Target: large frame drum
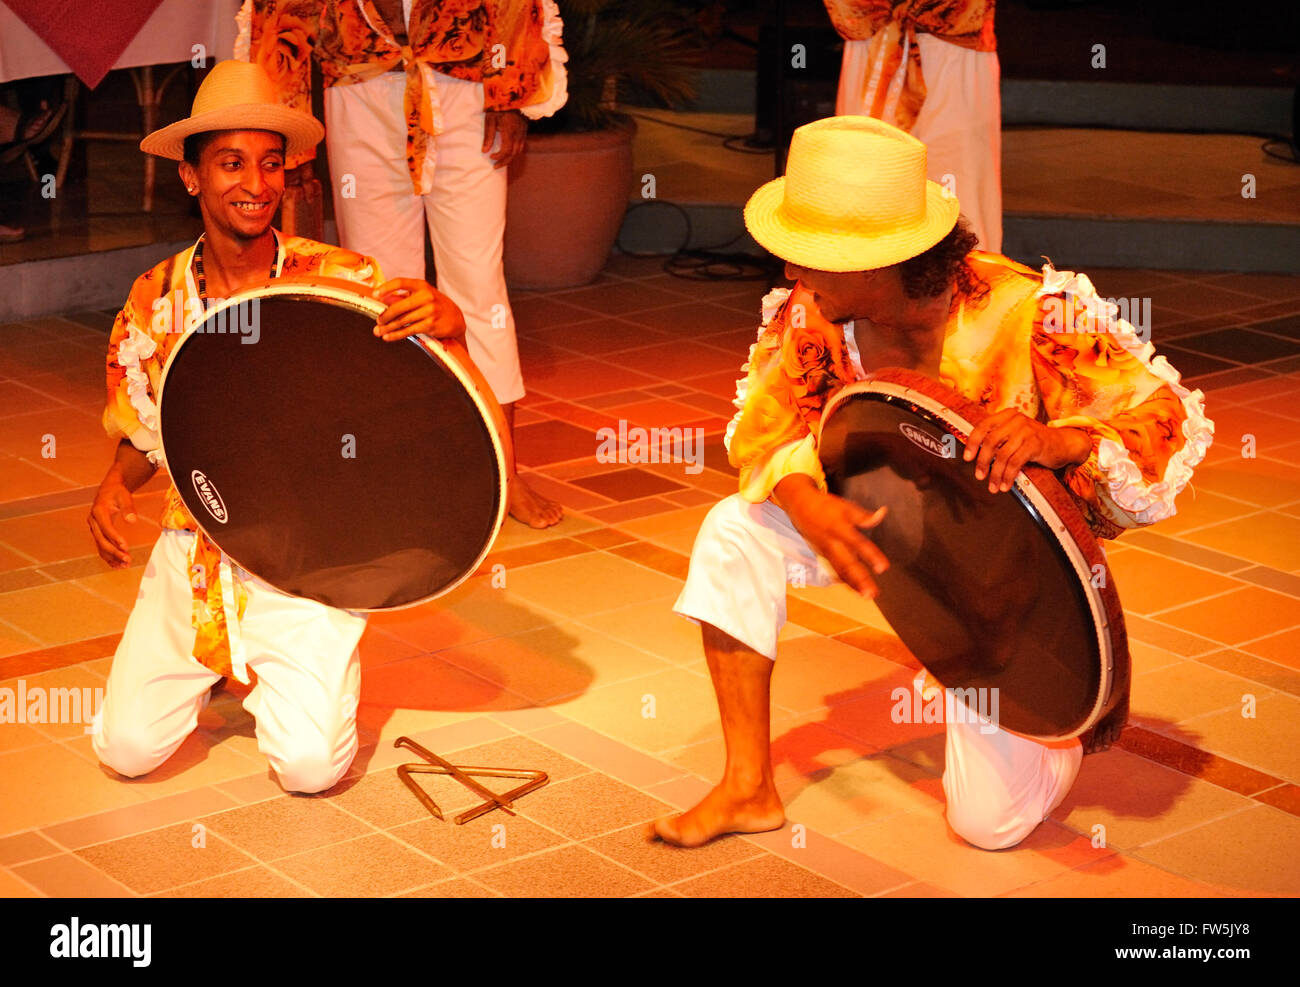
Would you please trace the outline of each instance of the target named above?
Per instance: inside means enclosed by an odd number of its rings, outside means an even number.
[[[875,578],[880,590],[875,602],[902,641],[946,689],[955,690],[971,709],[997,709],[999,726],[1041,740],[1060,740],[1080,735],[1116,708],[1128,691],[1129,660],[1122,608],[1103,554],[1073,499],[1050,470],[1026,466],[1009,492],[992,494],[962,457],[967,437],[987,412],[947,387],[912,371],[887,369],[838,392],[821,416],[820,451],[830,491],[871,510],[885,504],[888,510],[881,524],[867,533],[891,562],[888,571]]]
[[[217,305],[174,347],[165,370],[159,397],[162,450],[182,500],[205,534],[240,567],[286,593],[357,612],[412,606],[448,592],[473,573],[494,542],[506,512],[506,457],[485,385],[455,347],[419,336],[386,343],[372,334],[384,306],[365,287],[337,279],[314,278],[304,282],[274,281]]]

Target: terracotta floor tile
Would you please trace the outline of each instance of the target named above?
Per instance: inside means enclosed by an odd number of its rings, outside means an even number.
[[[1266,459],[1241,460],[1230,465],[1212,466],[1196,471],[1197,487],[1264,507],[1273,507],[1300,499],[1300,469]]]
[[[664,290],[663,285],[671,283],[669,279],[657,277],[652,281],[627,282],[611,280],[588,287],[562,293],[555,296],[560,301],[589,309],[594,312],[619,316],[645,309],[681,303],[684,297],[676,291]]]
[[[371,833],[366,824],[335,807],[324,797],[285,796],[281,798],[229,810],[197,820],[215,833],[259,860],[268,861],[327,846]]]
[[[97,416],[79,408],[60,405],[52,408],[9,417],[5,419],[5,427],[0,432],[0,451],[35,461],[43,459],[41,450],[49,448],[47,436],[53,436],[56,456],[60,446],[101,439],[105,434]]]
[[[992,852],[975,848],[950,831],[939,806],[889,817],[840,836],[839,840],[912,877],[965,896],[992,896],[1006,893],[1063,873],[1067,868],[1047,853],[1021,846],[1007,850]],[[1065,835],[1057,834],[1058,841],[1066,839]]]
[[[582,322],[591,318],[591,314],[588,310],[569,304],[558,298],[535,295],[527,298],[516,298],[511,300],[511,307],[518,331],[522,334],[534,334],[538,331],[550,327]]]
[[[409,791],[394,770],[378,770],[343,783],[330,797],[330,804],[361,818],[373,826],[382,830],[427,818],[428,812]],[[421,758],[408,752],[407,759],[417,763]]]
[[[551,326],[531,334],[538,341],[588,357],[605,354],[669,340],[670,335],[634,321],[607,317],[584,321],[590,313],[579,313],[579,320]]]
[[[43,745],[51,742],[50,737],[34,727],[25,723],[7,722],[0,725],[0,753],[5,753]],[[16,688],[12,682],[0,683],[0,688],[14,689],[14,703],[18,702]]]
[[[750,861],[735,864],[702,876],[674,885],[672,889],[688,897],[705,898],[833,898],[860,897],[849,889],[775,856],[765,855]]]
[[[1186,631],[1157,620],[1151,620],[1131,612],[1126,615],[1126,626],[1130,639],[1139,641],[1184,657],[1192,657],[1210,653],[1221,649],[1222,643]]]
[[[1256,586],[1247,586],[1198,603],[1162,612],[1159,616],[1160,621],[1209,638],[1233,645],[1300,624],[1300,600]]]
[[[1197,880],[1208,882],[1237,893],[1259,893],[1294,896],[1300,893],[1300,858],[1295,851],[1300,842],[1300,819],[1268,806],[1256,806],[1145,846],[1137,853],[1142,859],[1164,869]]]
[[[75,851],[93,844],[101,844],[179,823],[187,823],[198,817],[236,805],[233,798],[213,788],[199,788],[194,790],[44,827],[42,832],[63,846]]]
[[[1243,646],[1242,650],[1300,670],[1300,628],[1294,628],[1283,632],[1274,634],[1251,641]]]
[[[11,868],[13,872],[48,897],[65,898],[119,898],[132,897],[132,892],[127,887],[73,854],[63,854]]]
[[[1232,328],[1179,338],[1178,345],[1201,353],[1246,364],[1260,363],[1300,353],[1300,345],[1272,335],[1245,328]]]
[[[534,393],[564,400],[573,401],[604,393],[654,385],[662,381],[653,375],[634,369],[640,361],[626,361],[620,366],[611,365],[608,357],[601,360],[585,359],[569,359],[554,365],[532,365],[529,374],[529,385]],[[520,461],[527,465],[534,465],[531,461]]]
[[[95,550],[86,525],[87,506],[80,506],[62,510],[8,519],[0,521],[0,541],[40,562],[57,562],[65,559],[82,558]],[[131,546],[151,539],[158,527],[143,514],[135,524],[121,524],[121,530]]]
[[[631,468],[603,472],[572,479],[571,483],[616,501],[624,501],[683,489],[682,485],[641,469]]]
[[[457,666],[432,656],[419,656],[368,669],[362,681],[361,703],[364,712],[398,708],[465,712],[498,709],[513,709],[532,703],[524,697],[510,692],[502,686],[472,674]]]
[[[1215,898],[1223,895],[1206,884],[1173,874],[1131,856],[1115,854],[1101,860],[1013,892],[1009,897],[1048,898]]]
[[[0,834],[11,833],[64,821],[69,819],[138,803],[145,797],[133,788],[110,777],[96,765],[79,756],[63,744],[48,744],[0,755]]]
[[[627,897],[653,888],[651,882],[580,846],[566,846],[476,873],[477,880],[509,897]]]
[[[461,878],[457,878],[436,883],[399,896],[403,898],[442,898],[453,899],[496,898],[501,896],[475,881]]]
[[[1289,571],[1300,567],[1300,519],[1274,511],[1266,511],[1236,520],[1222,522],[1198,530],[1185,536],[1191,542],[1262,564]]]
[[[515,432],[517,460],[521,466],[534,467],[565,460],[580,459],[596,464],[595,456],[599,445],[598,438],[593,430],[557,421],[545,421],[537,424],[519,427]]]
[[[32,497],[66,491],[73,488],[75,484],[43,468],[31,464],[16,456],[0,452],[0,476],[3,476],[3,485],[0,489],[0,495],[5,500]]]
[[[1131,721],[1156,728],[1165,723],[1182,723],[1193,718],[1230,707],[1240,715],[1243,693],[1272,694],[1269,690],[1238,676],[1207,667],[1195,661],[1186,661],[1136,676],[1132,680]]]
[[[637,823],[647,822],[670,811],[671,807],[662,801],[599,773],[591,773],[549,785],[520,802],[520,810],[527,818],[557,831],[573,839],[588,839]]]
[[[682,668],[675,668],[628,681],[591,690],[558,706],[557,710],[565,716],[615,740],[644,752],[658,753],[701,741],[720,733],[716,701],[710,684],[705,677]]]
[[[451,593],[432,602],[408,609],[373,614],[368,622],[371,626],[417,647],[421,652],[438,650],[457,645],[524,631],[549,624],[553,619],[553,613],[533,608],[514,597],[512,591],[517,575],[506,572],[506,589],[493,586],[491,576],[472,577]]]
[[[76,852],[81,858],[139,894],[149,894],[238,870],[252,863],[249,857],[222,840],[188,823],[184,823],[84,848]]]
[[[900,669],[895,663],[840,642],[816,636],[808,636],[783,644],[772,678],[772,700],[774,704],[797,713],[860,699],[895,677]]]
[[[1186,531],[1229,520],[1258,511],[1257,507],[1205,490],[1196,490],[1194,498],[1185,494],[1179,498],[1177,514],[1160,522],[1158,530],[1167,535],[1180,535]]]
[[[29,831],[0,839],[0,867],[8,867],[61,853],[63,849],[36,831]]]
[[[1117,749],[1087,757],[1072,790],[1050,816],[1076,832],[1092,834],[1096,825],[1103,826],[1106,846],[1128,851],[1252,805],[1249,799]]]
[[[445,820],[436,820],[426,813],[423,819],[391,829],[390,835],[418,849],[452,870],[464,873],[474,872],[546,850],[565,842],[564,838],[521,815],[508,816],[499,811],[494,811],[461,825],[454,824],[452,813],[482,801],[473,796],[471,801],[461,809],[453,810],[448,806],[444,806]],[[548,789],[543,788],[520,799],[516,806],[522,810],[530,800],[538,797]]]
[[[1108,561],[1121,600],[1126,609],[1147,614],[1234,589],[1241,585],[1237,580],[1149,552],[1136,549],[1114,554]]]
[[[381,833],[319,848],[275,861],[276,870],[324,897],[381,897],[416,888],[453,875],[446,867]]]
[[[713,304],[708,300],[688,303],[628,313],[623,317],[629,321],[668,333],[679,338],[684,335],[693,337],[719,332],[738,327],[747,327],[754,319],[741,313],[734,308]],[[753,336],[753,328],[748,330]]]
[[[787,818],[818,832],[836,836],[891,816],[932,809],[943,804],[941,785],[934,775],[889,754],[875,753],[854,757],[843,764],[833,764],[837,756],[860,754],[854,742],[841,738],[837,749],[834,741],[815,744],[814,749],[796,753],[793,748],[801,731],[797,728],[784,734],[774,742],[774,760],[779,759],[777,786],[786,807]]]
[[[158,897],[179,898],[287,898],[310,897],[311,893],[306,889],[264,866],[259,865],[174,888],[168,891],[159,893]],[[350,892],[344,891],[344,896],[351,896]]]
[[[1196,658],[1199,663],[1223,670],[1253,682],[1292,696],[1300,697],[1300,671],[1272,661],[1259,658],[1240,650],[1226,649]]]
[[[28,884],[6,869],[0,867],[0,899],[39,898],[40,894]]]
[[[438,654],[439,658],[539,704],[551,703],[593,687],[626,680],[664,669],[668,665],[662,660],[587,627],[566,622],[560,625],[513,636],[445,650]]]
[[[605,553],[531,566],[510,576],[508,586],[510,596],[524,604],[535,604],[557,613],[579,617],[624,606],[630,601],[643,601],[677,596],[681,582]]]
[[[1294,783],[1300,781],[1300,699],[1247,686],[1236,698],[1235,704],[1229,708],[1190,719],[1183,724],[1183,729],[1198,735],[1197,746],[1233,759],[1249,766]],[[1247,716],[1243,713],[1250,711],[1245,700],[1246,695],[1255,696],[1254,716]]]

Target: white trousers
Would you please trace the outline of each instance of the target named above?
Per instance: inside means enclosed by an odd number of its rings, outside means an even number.
[[[237,568],[249,595],[240,628],[248,666],[258,678],[243,704],[255,719],[257,743],[286,790],[307,793],[324,791],[341,780],[358,749],[356,714],[360,690],[360,664],[357,648],[367,617],[287,595]],[[111,667],[104,702],[93,728],[93,749],[104,764],[128,778],[147,774],[169,759],[194,729],[211,687],[220,677],[193,658],[194,631],[191,624],[191,586],[187,572],[193,532],[166,530],[160,535],[146,566],[137,598]]]
[[[468,350],[501,405],[524,397],[514,322],[503,272],[503,242],[506,220],[507,168],[495,169],[489,155],[482,152],[484,117],[482,85],[434,73],[444,132],[436,137],[432,190],[425,196],[414,194],[406,158],[406,124],[403,108],[405,73],[390,72],[364,82],[325,89],[326,132],[336,218],[342,247],[376,258],[385,277],[425,278],[424,230],[427,222],[435,261],[437,288],[460,306],[466,318]]]
[[[911,134],[927,145],[928,178],[942,184],[952,183],[962,211],[980,241],[980,249],[1000,254],[1002,241],[1000,70],[996,52],[972,51],[920,32],[917,36],[927,94]],[[837,101],[837,114],[868,114],[880,85],[889,85],[882,119],[893,125],[907,59],[891,80],[881,80],[883,64],[872,65],[866,54],[870,41],[845,41]]]
[[[693,547],[688,578],[673,609],[686,618],[712,625],[771,660],[776,658],[777,636],[786,619],[786,582],[810,586],[829,585],[836,577],[827,564],[819,559],[782,510],[769,501],[753,505],[737,494],[723,500],[706,516]],[[950,697],[958,715],[947,717],[944,781],[949,825],[968,842],[985,849],[1002,849],[1020,843],[1063,800],[1076,778],[1083,754],[1079,740],[1047,744],[1004,731]]]

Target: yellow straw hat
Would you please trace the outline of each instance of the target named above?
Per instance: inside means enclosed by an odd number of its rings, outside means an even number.
[[[921,254],[953,230],[959,215],[958,200],[939,184],[926,180],[926,145],[899,128],[866,116],[837,116],[816,121],[794,130],[785,175],[762,186],[752,196],[744,209],[745,224],[755,240],[778,257],[803,267],[832,272],[870,270],[890,266]]]
[[[236,60],[226,60],[216,64],[201,85],[194,99],[190,116],[150,134],[141,141],[140,149],[147,153],[175,160],[182,160],[184,139],[201,132],[238,130],[262,130],[280,133],[286,138],[286,155],[291,156],[311,149],[323,139],[324,128],[313,116],[280,103],[274,84],[260,65]]]

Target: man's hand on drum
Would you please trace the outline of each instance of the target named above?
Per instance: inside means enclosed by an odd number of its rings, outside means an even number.
[[[388,281],[373,290],[374,297],[389,304],[387,308],[378,318],[374,333],[385,341],[395,341],[416,334],[423,334],[437,338],[462,337],[467,329],[463,314],[456,303],[423,280],[407,278],[396,278]]]
[[[828,561],[842,580],[862,595],[873,598],[878,590],[873,576],[885,572],[889,564],[882,551],[862,533],[863,529],[873,528],[883,520],[886,510],[883,506],[873,513],[851,502],[821,490],[811,477],[801,474],[791,474],[778,483],[774,491],[778,503],[817,554]]]
[[[1074,428],[1053,428],[1037,421],[1014,409],[1005,409],[989,416],[975,427],[967,441],[964,456],[965,461],[975,460],[975,476],[978,481],[988,478],[990,492],[1008,491],[1025,464],[1034,463],[1053,470],[1086,462],[1091,452],[1091,438],[1085,430]]]

